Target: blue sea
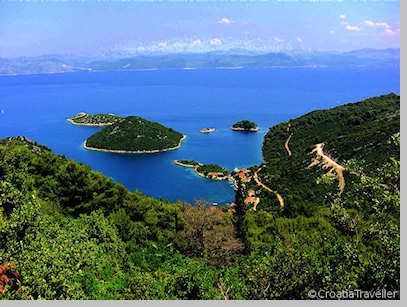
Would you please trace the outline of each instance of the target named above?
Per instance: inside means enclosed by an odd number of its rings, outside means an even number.
[[[270,126],[316,109],[323,109],[377,95],[393,92],[399,93],[399,68],[354,68],[350,69],[314,68],[276,68],[272,69],[247,69],[167,70],[120,72],[88,72],[0,77],[0,137],[23,135],[49,147],[55,152],[85,164],[123,184],[130,190],[139,190],[147,195],[172,201],[180,200],[192,203],[198,199],[219,203],[234,201],[234,192],[229,183],[207,180],[197,176],[190,170],[173,164],[173,159],[192,159],[205,163],[216,163],[231,169],[262,163],[261,147],[264,135]],[[175,151],[153,154],[132,155],[126,154],[113,154],[87,151],[82,148],[83,141],[100,128],[73,126],[65,120],[78,112],[97,113],[113,113],[124,116],[137,115],[173,128],[188,136],[182,147]],[[263,129],[258,133],[242,133],[230,131],[230,127],[236,120],[247,119],[254,121]],[[199,129],[215,126],[216,132],[208,135],[200,134]]]

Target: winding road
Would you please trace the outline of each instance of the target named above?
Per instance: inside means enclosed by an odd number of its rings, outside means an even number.
[[[273,190],[261,182],[258,177],[258,172],[260,172],[263,168],[264,166],[260,168],[255,172],[253,177],[256,183],[263,188],[268,191],[272,193],[274,193],[278,200],[281,208],[285,207],[284,206],[284,200],[282,196],[277,192]]]
[[[341,165],[339,164],[323,151],[324,143],[320,143],[315,145],[315,147],[312,151],[313,153],[315,152],[317,156],[314,160],[310,165],[309,167],[311,167],[320,164],[325,168],[331,168],[328,173],[328,174],[332,173],[333,169],[336,173],[338,178],[338,187],[340,191],[340,195],[343,191],[345,186],[345,180],[343,175],[343,171],[346,169]]]
[[[289,157],[290,155],[291,157],[292,153],[289,147],[289,142],[293,134],[292,132],[287,139],[284,144],[284,146],[288,154]]]

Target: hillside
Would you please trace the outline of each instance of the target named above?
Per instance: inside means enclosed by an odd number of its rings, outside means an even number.
[[[306,297],[307,290],[313,284],[314,289],[341,289],[353,283],[359,290],[386,287],[399,290],[400,274],[400,126],[400,96],[389,94],[341,106],[328,110],[319,110],[277,125],[271,128],[265,137],[263,147],[264,164],[233,172],[237,187],[235,212],[239,232],[247,253],[258,255],[265,279],[275,286],[268,298],[283,292],[285,297]],[[288,280],[281,279],[281,273]]]
[[[121,185],[84,165],[52,153],[48,148],[24,137],[8,138],[0,141],[0,299],[307,299],[310,290],[328,290],[359,289],[369,291],[384,289],[395,292],[393,298],[400,298],[400,173],[399,96],[391,94],[323,111],[317,111],[272,127],[265,138],[263,149],[265,164],[232,172],[237,184],[236,205],[228,207],[210,206],[199,200],[194,206],[150,198],[139,192],[130,192]],[[342,186],[340,173],[345,181]]]
[[[314,270],[327,270],[331,266],[337,273],[333,286],[352,280],[362,288],[369,288],[385,281],[391,287],[399,288],[400,240],[400,134],[400,97],[394,93],[326,110],[318,110],[272,127],[265,137],[263,147],[264,164],[233,173],[238,189],[236,196],[237,224],[246,249],[253,253],[275,249],[283,253],[295,253],[300,264],[290,268],[288,272],[298,276],[298,286],[306,288],[305,280],[324,284],[327,280],[315,280]],[[329,255],[330,259],[320,256]]]
[[[155,152],[170,150],[178,148],[185,137],[180,133],[170,128],[164,126],[158,123],[148,121],[142,118],[135,116],[129,116],[122,120],[118,121],[96,133],[87,139],[85,144],[85,148],[93,150],[97,150],[115,152],[128,152],[132,153]]]
[[[263,182],[271,186],[281,194],[285,195],[286,209],[294,215],[298,207],[300,211],[307,207],[312,208],[323,205],[325,201],[327,192],[336,192],[334,184],[328,191],[325,186],[316,184],[316,180],[322,173],[318,167],[309,167],[315,157],[312,152],[317,144],[324,144],[323,149],[326,152],[341,164],[345,164],[348,160],[353,160],[363,163],[363,172],[372,176],[376,175],[376,169],[388,161],[389,156],[398,157],[399,148],[395,149],[389,143],[391,136],[400,131],[400,97],[394,94],[390,94],[369,99],[356,103],[352,103],[327,110],[318,110],[287,122],[281,123],[271,128],[265,137],[262,151],[266,167],[260,173]]]
[[[222,278],[222,266],[237,283],[239,278],[231,265],[233,257],[241,251],[241,243],[237,238],[230,214],[223,212],[220,208],[208,206],[202,203],[194,207],[180,203],[173,203],[148,197],[138,192],[130,192],[121,185],[81,164],[52,153],[49,149],[23,137],[0,140],[0,299],[216,299],[224,298],[218,285],[233,282]],[[236,290],[230,297],[241,298],[243,294]]]

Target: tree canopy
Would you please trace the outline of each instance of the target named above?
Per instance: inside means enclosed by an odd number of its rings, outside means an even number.
[[[53,153],[46,147],[23,137],[8,138],[0,141],[0,298],[5,299],[306,299],[311,288],[337,291],[347,289],[377,290],[400,291],[400,167],[399,96],[392,94],[324,111],[317,111],[271,128],[266,136],[263,148],[265,164],[251,167],[252,180],[238,183],[235,205],[230,207],[211,206],[200,200],[195,206],[150,198],[137,191],[131,192],[124,187],[87,166]],[[338,190],[337,173],[329,171],[322,157],[316,161],[315,144],[324,143],[323,154],[330,154],[333,161],[343,166],[346,185],[343,191]],[[279,207],[275,194],[256,183],[254,173],[259,181],[279,192],[285,200],[285,207]],[[250,189],[260,201],[256,211],[244,201]],[[293,153],[288,156],[287,145]]]

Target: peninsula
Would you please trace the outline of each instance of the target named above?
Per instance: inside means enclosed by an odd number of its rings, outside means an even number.
[[[90,126],[107,126],[111,125],[116,122],[123,119],[122,117],[112,114],[88,114],[84,112],[82,112],[66,120],[69,122],[75,125]]]
[[[188,167],[193,168],[201,166],[202,164],[194,160],[174,160],[174,164],[185,167]]]
[[[243,120],[236,122],[231,129],[235,131],[241,131],[256,132],[260,130],[260,129],[255,123],[248,120]]]
[[[218,165],[214,164],[207,164],[205,165],[198,162],[194,160],[174,160],[174,164],[185,167],[193,168],[196,174],[207,179],[216,180],[226,180],[229,178],[229,174],[228,170]]]
[[[85,149],[104,152],[121,153],[156,153],[165,151],[174,150],[180,147],[182,142],[187,137],[169,127],[164,126],[158,123],[149,121],[137,116],[129,116],[106,127],[88,138],[83,145]]]

